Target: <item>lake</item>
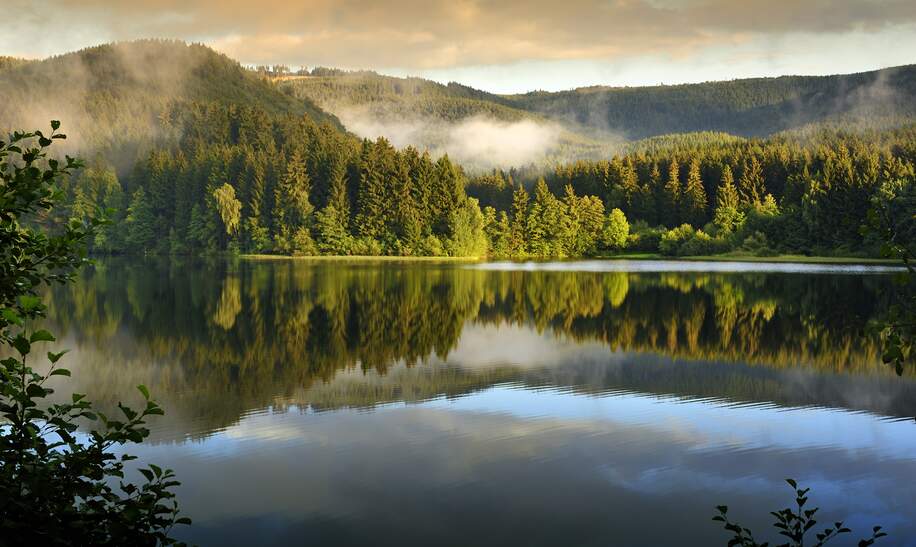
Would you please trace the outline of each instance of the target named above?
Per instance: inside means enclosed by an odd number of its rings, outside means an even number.
[[[537,264],[379,261],[111,259],[85,271],[76,284],[54,288],[48,312],[74,375],[68,386],[112,409],[119,399],[137,402],[134,386],[145,383],[167,413],[151,422],[151,441],[129,451],[177,471],[182,509],[195,523],[176,531],[179,538],[203,545],[725,545],[726,533],[711,521],[716,505],[729,504],[730,514],[761,538],[772,539],[769,512],[786,506],[793,498],[783,479],[793,476],[808,488],[825,524],[841,519],[865,537],[873,524],[883,525],[892,536],[880,545],[916,545],[916,376],[899,377],[880,362],[880,342],[866,327],[888,306],[892,275],[882,268],[679,262],[558,262]]]

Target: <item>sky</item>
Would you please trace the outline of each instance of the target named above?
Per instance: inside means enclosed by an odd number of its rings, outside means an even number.
[[[159,37],[204,43],[246,64],[277,64],[368,69],[399,76],[414,75],[445,82],[455,81],[497,93],[515,93],[539,89],[551,91],[591,85],[631,86],[685,83],[761,76],[850,73],[916,62],[916,1],[912,0],[436,0],[129,0],[1,0],[0,55],[40,58],[112,41]]]

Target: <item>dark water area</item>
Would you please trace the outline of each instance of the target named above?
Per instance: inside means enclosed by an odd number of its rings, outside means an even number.
[[[875,268],[661,262],[570,262],[539,264],[269,260],[199,261],[111,259],[87,270],[75,285],[54,288],[48,315],[74,375],[67,386],[109,407],[131,398],[137,384],[146,384],[167,413],[151,422],[151,439],[130,452],[177,471],[181,506],[195,524],[177,531],[181,539],[205,545],[725,545],[726,534],[710,520],[717,504],[729,504],[731,516],[771,540],[769,511],[788,506],[792,494],[782,480],[792,476],[808,487],[825,523],[840,520],[864,536],[877,523],[891,534],[885,545],[916,545],[916,376],[899,377],[880,362],[879,339],[867,328],[887,307],[891,274]]]

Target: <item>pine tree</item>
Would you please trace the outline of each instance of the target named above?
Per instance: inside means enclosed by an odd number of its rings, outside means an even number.
[[[679,166],[677,160],[672,158],[669,167],[668,177],[663,189],[660,211],[660,222],[667,226],[674,226],[680,224],[682,218],[680,213],[681,193],[679,175]]]
[[[435,164],[432,188],[429,199],[431,217],[434,234],[446,234],[446,228],[449,217],[461,204],[464,194],[463,183],[456,167],[452,164],[447,155],[443,155]]]
[[[577,197],[571,185],[566,185],[563,201],[568,219],[568,229],[565,235],[566,240],[565,245],[566,253],[570,256],[586,256],[594,253],[601,235],[601,231],[604,221],[604,206],[601,200],[595,196],[589,196]]]
[[[539,179],[535,186],[534,199],[529,209],[526,225],[526,230],[528,241],[528,252],[534,256],[549,257],[562,257],[567,255],[566,244],[570,237],[571,225],[569,215],[564,204],[551,193],[544,179]]]
[[[243,227],[244,231],[245,245],[254,252],[263,252],[269,248],[269,233],[262,219],[262,211],[266,188],[266,171],[261,158],[255,156],[246,174],[247,199],[245,204],[246,216]]]
[[[346,165],[340,158],[336,158],[329,172],[328,206],[333,206],[336,212],[345,218],[349,218],[350,208],[350,201],[348,193],[348,186]]]
[[[285,174],[281,179],[275,190],[275,243],[279,251],[286,253],[297,253],[314,252],[314,246],[310,239],[309,233],[311,226],[313,207],[309,200],[311,184],[304,162],[298,152],[294,152],[289,159]]]
[[[638,177],[633,163],[627,158],[628,161],[624,162],[621,174],[621,179],[622,199],[620,204],[626,212],[632,214],[634,208],[637,204],[639,199],[638,195],[640,191]]]
[[[346,228],[347,220],[345,216],[337,210],[334,205],[330,204],[315,215],[315,227],[317,238],[317,248],[322,254],[331,255],[347,255],[352,253],[352,238]]]
[[[738,191],[740,199],[740,203],[742,207],[753,207],[761,204],[766,193],[766,190],[763,178],[761,165],[756,156],[752,156],[750,162],[746,164],[744,168],[738,184]]]
[[[510,247],[510,227],[508,216],[505,211],[498,212],[492,207],[484,207],[483,213],[485,225],[485,231],[488,242],[488,256],[496,258],[502,258],[510,256],[511,252]]]
[[[734,232],[740,227],[744,220],[744,213],[739,210],[740,199],[734,184],[733,175],[730,167],[726,165],[723,170],[721,182],[717,190],[716,199],[717,206],[715,211],[714,222],[721,234],[728,234]]]
[[[382,155],[390,146],[385,139],[381,138],[376,143],[364,142],[359,168],[359,181],[357,197],[357,211],[355,227],[359,236],[370,238],[377,238],[383,234],[386,223],[388,210],[390,205],[386,196],[385,168]]]
[[[684,190],[681,203],[682,219],[696,227],[702,227],[706,220],[707,198],[701,177],[699,160],[693,159],[689,168],[687,181]]]
[[[156,232],[155,228],[156,220],[143,188],[142,187],[134,191],[125,221],[127,232],[127,240],[132,251],[142,253],[152,249],[156,241]]]
[[[526,224],[529,211],[529,194],[521,184],[513,193],[512,212],[510,227],[510,234],[509,249],[512,256],[520,257],[527,255],[527,241],[528,243]]]

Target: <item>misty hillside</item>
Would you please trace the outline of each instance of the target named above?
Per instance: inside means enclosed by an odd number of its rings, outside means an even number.
[[[673,133],[701,131],[719,131],[745,136],[763,136],[811,124],[826,122],[846,123],[877,122],[897,124],[916,118],[916,64],[856,74],[814,77],[806,76],[788,76],[776,78],[761,78],[669,86],[614,88],[597,86],[561,92],[537,92],[501,97],[518,108],[618,133],[631,140]]]
[[[27,62],[6,57],[0,64],[0,94],[4,99],[0,106],[0,130],[47,127],[49,120],[60,119],[69,138],[69,150],[105,155],[128,167],[136,157],[155,143],[173,139],[175,120],[192,103],[234,105],[259,108],[269,114],[306,115],[319,122],[326,121],[340,127],[339,122],[308,101],[289,96],[241,67],[237,62],[204,46],[168,40],[144,40],[132,42],[108,44],[42,60]]]
[[[289,79],[280,84],[296,96],[310,99],[332,112],[358,123],[395,121],[407,118],[431,118],[452,122],[473,116],[486,116],[498,120],[550,120],[561,124],[565,131],[577,134],[587,140],[606,139],[610,136],[633,140],[669,134],[703,131],[724,132],[742,136],[762,136],[815,124],[899,124],[916,118],[916,65],[856,74],[818,77],[792,76],[666,86],[619,88],[597,86],[561,92],[533,92],[516,95],[496,95],[454,83],[445,85],[417,78],[397,78],[366,72],[321,71],[320,75]]]
[[[280,79],[281,87],[297,97],[306,98],[330,111],[360,108],[378,118],[433,117],[448,121],[455,121],[474,116],[486,116],[497,120],[511,122],[526,119],[541,119],[538,115],[510,106],[508,101],[499,96],[455,83],[445,85],[420,78],[401,78],[382,75],[370,71],[348,72],[316,69],[313,76],[291,76]]]
[[[369,71],[349,72],[320,68],[312,71],[311,75],[286,76],[275,79],[281,91],[312,102],[338,117],[348,130],[368,139],[382,134],[399,147],[411,145],[437,154],[447,153],[470,170],[532,163],[545,164],[608,156],[619,147],[620,140],[572,121],[560,120],[512,106],[508,99],[453,82],[446,85],[419,78],[398,78]]]

